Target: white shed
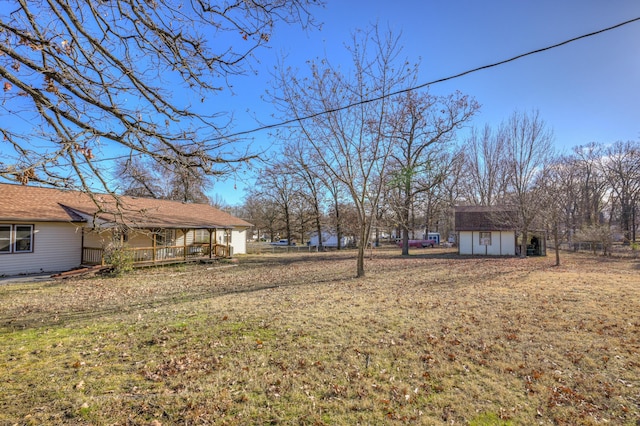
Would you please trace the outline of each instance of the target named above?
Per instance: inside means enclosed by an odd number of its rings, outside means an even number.
[[[469,255],[516,256],[516,232],[507,225],[507,221],[501,220],[506,213],[504,209],[485,206],[458,206],[455,210],[455,228],[458,235],[458,254]]]
[[[458,239],[458,254],[467,255],[514,256],[519,254],[520,245],[518,240],[519,236],[518,231],[514,229],[514,212],[504,207],[492,206],[457,206],[455,210],[455,227]],[[527,255],[546,255],[544,232],[530,230],[528,234],[527,249]]]

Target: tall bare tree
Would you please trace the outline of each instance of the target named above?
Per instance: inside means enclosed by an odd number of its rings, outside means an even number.
[[[601,166],[601,159],[604,154],[603,148],[598,144],[594,142],[585,145],[575,147],[573,151],[575,159],[575,166],[579,168],[581,176],[580,205],[578,208],[579,216],[576,217],[575,230],[600,224],[606,206],[607,181]]]
[[[309,210],[310,208],[313,225],[318,241],[317,250],[323,251],[323,213],[325,195],[327,187],[326,180],[321,172],[315,151],[311,150],[303,141],[296,140],[291,143],[286,145],[284,149],[289,158],[285,172],[296,176],[302,184],[298,185],[300,196],[304,201]]]
[[[491,129],[488,124],[481,130],[474,128],[465,143],[465,174],[466,178],[463,186],[467,200],[473,204],[484,206],[491,206],[504,201],[508,180],[508,164],[505,157],[506,151],[504,129],[499,127],[497,131]]]
[[[521,236],[520,256],[526,256],[529,231],[539,217],[539,207],[542,196],[542,187],[537,183],[541,172],[553,159],[553,135],[540,116],[538,110],[527,113],[516,111],[503,125],[505,139],[506,155],[509,178],[509,203],[514,210],[511,224]]]
[[[186,168],[198,168],[209,174],[226,173],[253,156],[224,135],[230,120],[219,111],[206,111],[207,100],[221,91],[230,90],[227,78],[244,73],[251,64],[250,59],[257,49],[267,44],[278,22],[310,24],[309,6],[320,3],[314,0],[195,1],[179,2],[164,0],[145,1],[37,0],[4,2],[0,14],[0,79],[3,83],[4,97],[0,110],[3,120],[0,142],[0,177],[23,182],[38,181],[60,186],[78,186],[90,191],[95,184],[111,190],[102,162],[108,150],[166,163],[177,163]]]
[[[560,253],[560,247],[563,237],[567,237],[571,232],[571,225],[577,203],[576,195],[580,188],[580,176],[577,168],[573,166],[574,158],[567,156],[557,159],[548,165],[539,175],[537,184],[541,188],[538,213],[543,217],[546,227],[551,230],[555,254],[555,265],[559,266],[561,262]]]
[[[399,223],[403,229],[402,248],[402,255],[409,255],[410,215],[417,197],[421,194],[430,192],[445,179],[437,162],[442,145],[454,140],[456,130],[469,120],[479,108],[479,104],[472,98],[457,92],[448,96],[437,97],[426,93],[407,92],[396,100],[394,114],[390,115],[390,138],[394,140],[395,144],[391,154],[392,177],[389,182],[397,188],[398,198],[396,205]]]
[[[333,67],[327,59],[310,61],[310,76],[300,79],[293,70],[283,68],[279,78],[280,93],[275,99],[285,114],[298,120],[298,126],[295,130],[317,153],[325,172],[334,176],[350,195],[357,213],[358,227],[358,252],[356,268],[356,277],[365,276],[364,255],[370,236],[382,187],[384,175],[393,142],[387,136],[391,101],[389,95],[403,86],[414,73],[406,61],[399,59],[399,39],[391,34],[382,34],[376,26],[368,30],[355,33],[349,51],[354,66],[350,74]]]
[[[635,211],[636,207],[640,201],[640,142],[626,141],[628,142],[617,142],[607,148],[605,155],[602,159],[602,167],[615,200],[620,210],[619,215],[620,229],[624,233],[625,243],[634,242],[636,237],[635,232],[636,225],[635,220]]]
[[[283,172],[283,168],[276,164],[265,168],[261,171],[257,181],[261,196],[271,200],[278,208],[284,227],[285,238],[287,239],[288,245],[292,245],[293,231],[293,219],[294,205],[297,201],[297,187],[293,175]]]
[[[140,197],[157,198],[164,198],[165,194],[165,189],[156,173],[155,174],[153,168],[142,162],[141,158],[135,157],[128,157],[116,161],[116,167],[115,174],[118,186],[115,190],[124,195]]]
[[[211,184],[209,177],[201,169],[181,167],[178,163],[162,163],[152,162],[143,163],[139,157],[128,157],[116,161],[116,176],[115,180],[120,187],[114,187],[118,192],[125,195],[174,200],[189,203],[202,203],[209,204],[211,201],[206,193]]]

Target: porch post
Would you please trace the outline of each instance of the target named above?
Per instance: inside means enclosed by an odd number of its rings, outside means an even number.
[[[216,253],[215,254],[217,258],[217,228],[214,228],[214,238],[215,242],[214,244],[214,248],[216,251]]]
[[[151,229],[152,235],[152,261],[155,262],[156,260],[157,243],[156,236],[156,232],[155,232],[152,230]]]
[[[212,238],[213,230],[209,228],[208,230],[209,234],[209,259],[212,259],[213,243]]]
[[[85,262],[85,248],[84,244],[85,240],[85,228],[83,227],[81,227],[81,248],[82,246],[81,253],[81,260],[80,264],[83,265]]]
[[[190,229],[183,229],[181,230],[183,233],[183,257],[186,262],[187,256],[187,234],[189,230]]]

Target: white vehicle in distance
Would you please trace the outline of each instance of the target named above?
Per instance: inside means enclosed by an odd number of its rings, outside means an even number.
[[[271,245],[280,246],[287,246],[289,245],[293,246],[297,245],[293,241],[290,245],[288,239],[280,239],[279,241],[275,241],[270,243]]]

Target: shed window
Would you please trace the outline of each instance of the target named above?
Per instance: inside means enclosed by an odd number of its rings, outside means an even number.
[[[489,246],[492,244],[491,241],[491,232],[480,232],[479,235],[479,243],[480,245]]]

